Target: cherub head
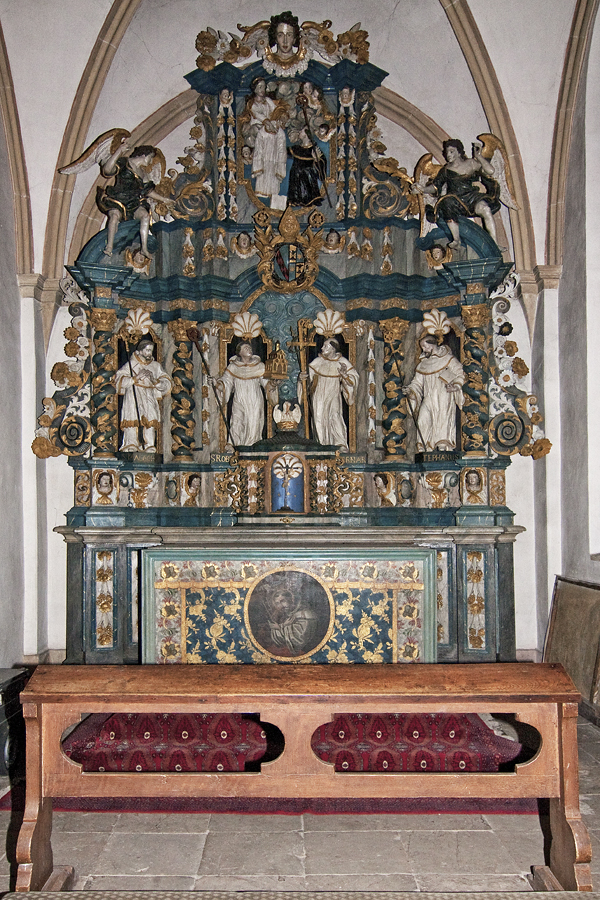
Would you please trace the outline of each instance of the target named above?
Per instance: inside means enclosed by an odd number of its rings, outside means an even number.
[[[100,495],[107,496],[113,491],[113,475],[109,472],[101,472],[97,478],[97,490]]]

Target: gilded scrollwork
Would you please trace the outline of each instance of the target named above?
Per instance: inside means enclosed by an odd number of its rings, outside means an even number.
[[[542,417],[539,411],[536,397],[525,390],[524,380],[529,373],[528,365],[517,355],[518,347],[512,337],[513,327],[508,317],[511,305],[518,297],[519,279],[517,273],[511,273],[497,290],[492,293],[493,307],[493,356],[491,356],[489,392],[490,400],[490,422],[489,426],[490,448],[494,454],[531,456],[536,459],[547,454],[552,446],[549,440],[545,438],[541,427]]]
[[[472,305],[461,306],[461,314],[465,327],[462,355],[462,360],[466,381],[463,387],[464,400],[462,411],[462,450],[485,454],[488,442],[489,400],[487,389],[489,379],[488,364],[488,336],[490,317],[490,312],[486,303]]]
[[[404,341],[409,325],[409,321],[395,317],[379,322],[384,341],[383,382],[385,396],[382,406],[382,417],[383,443],[387,456],[405,456],[407,452],[406,444],[407,432],[404,423],[407,415],[405,398],[402,391],[403,385]]]
[[[94,354],[93,358],[91,412],[90,420],[93,431],[92,438],[94,456],[114,456],[117,449],[118,432],[117,409],[117,396],[114,384],[114,377],[117,371],[116,342],[114,331],[117,319],[115,310],[98,308],[91,310],[91,324],[93,328]]]
[[[195,422],[194,415],[195,404],[194,395],[195,390],[192,352],[193,344],[187,335],[190,325],[188,320],[179,319],[170,321],[169,328],[175,340],[175,350],[173,356],[171,418],[171,428],[172,450],[175,459],[184,460],[189,460],[193,459]]]
[[[90,386],[91,368],[88,318],[89,308],[78,299],[68,307],[72,317],[70,326],[65,329],[64,335],[67,340],[64,351],[68,361],[55,363],[51,371],[51,377],[58,389],[53,396],[43,399],[43,413],[39,418],[32,449],[36,456],[43,459],[62,455],[73,456],[84,456],[89,452],[92,435],[90,417]]]

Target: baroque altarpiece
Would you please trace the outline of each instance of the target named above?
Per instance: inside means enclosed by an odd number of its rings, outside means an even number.
[[[86,244],[62,285],[71,316],[64,359],[51,368],[56,391],[45,400],[33,447],[39,457],[66,455],[73,470],[75,501],[61,530],[68,544],[68,662],[187,662],[198,663],[484,661],[515,659],[512,545],[519,531],[506,499],[505,472],[514,453],[536,457],[548,451],[535,400],[523,387],[528,370],[511,335],[510,306],[518,297],[518,279],[501,252],[501,204],[512,205],[510,175],[501,143],[491,134],[479,135],[468,158],[460,141],[448,140],[435,158],[396,161],[382,142],[372,93],[387,75],[369,61],[367,33],[358,26],[334,37],[330,23],[300,22],[288,12],[229,36],[210,28],[197,35],[198,68],[186,78],[198,97],[188,144],[171,169],[155,146],[134,146],[124,130],[108,131],[64,171],[74,174],[99,163],[98,205],[108,224]]]

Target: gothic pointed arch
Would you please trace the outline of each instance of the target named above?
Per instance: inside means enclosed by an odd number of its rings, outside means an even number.
[[[553,140],[549,185],[546,242],[546,264],[550,266],[562,266],[563,254],[566,183],[576,98],[585,64],[598,8],[599,0],[578,0],[574,15],[565,57],[557,107]]]
[[[115,0],[99,33],[81,78],[73,103],[59,152],[52,188],[45,237],[42,272],[46,278],[59,279],[63,273],[65,244],[75,175],[60,175],[57,168],[76,158],[83,150],[96,105],[107,75],[122,38],[142,0]]]
[[[516,136],[499,81],[467,0],[440,0],[469,68],[482,103],[491,131],[501,139],[510,158],[515,196],[519,209],[510,211],[515,263],[518,271],[531,271],[536,264],[533,224],[522,160]]]
[[[33,270],[33,245],[29,185],[17,105],[9,60],[3,32],[0,24],[0,109],[5,132],[8,150],[13,191],[16,241],[16,270],[18,274],[30,274]]]

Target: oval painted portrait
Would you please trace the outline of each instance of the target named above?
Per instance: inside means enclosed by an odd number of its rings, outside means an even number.
[[[317,578],[307,572],[281,568],[273,571],[262,577],[248,592],[245,605],[245,623],[252,642],[261,650],[279,660],[299,659],[310,655],[320,648],[329,638],[333,628],[335,613],[334,601],[329,592]]]

